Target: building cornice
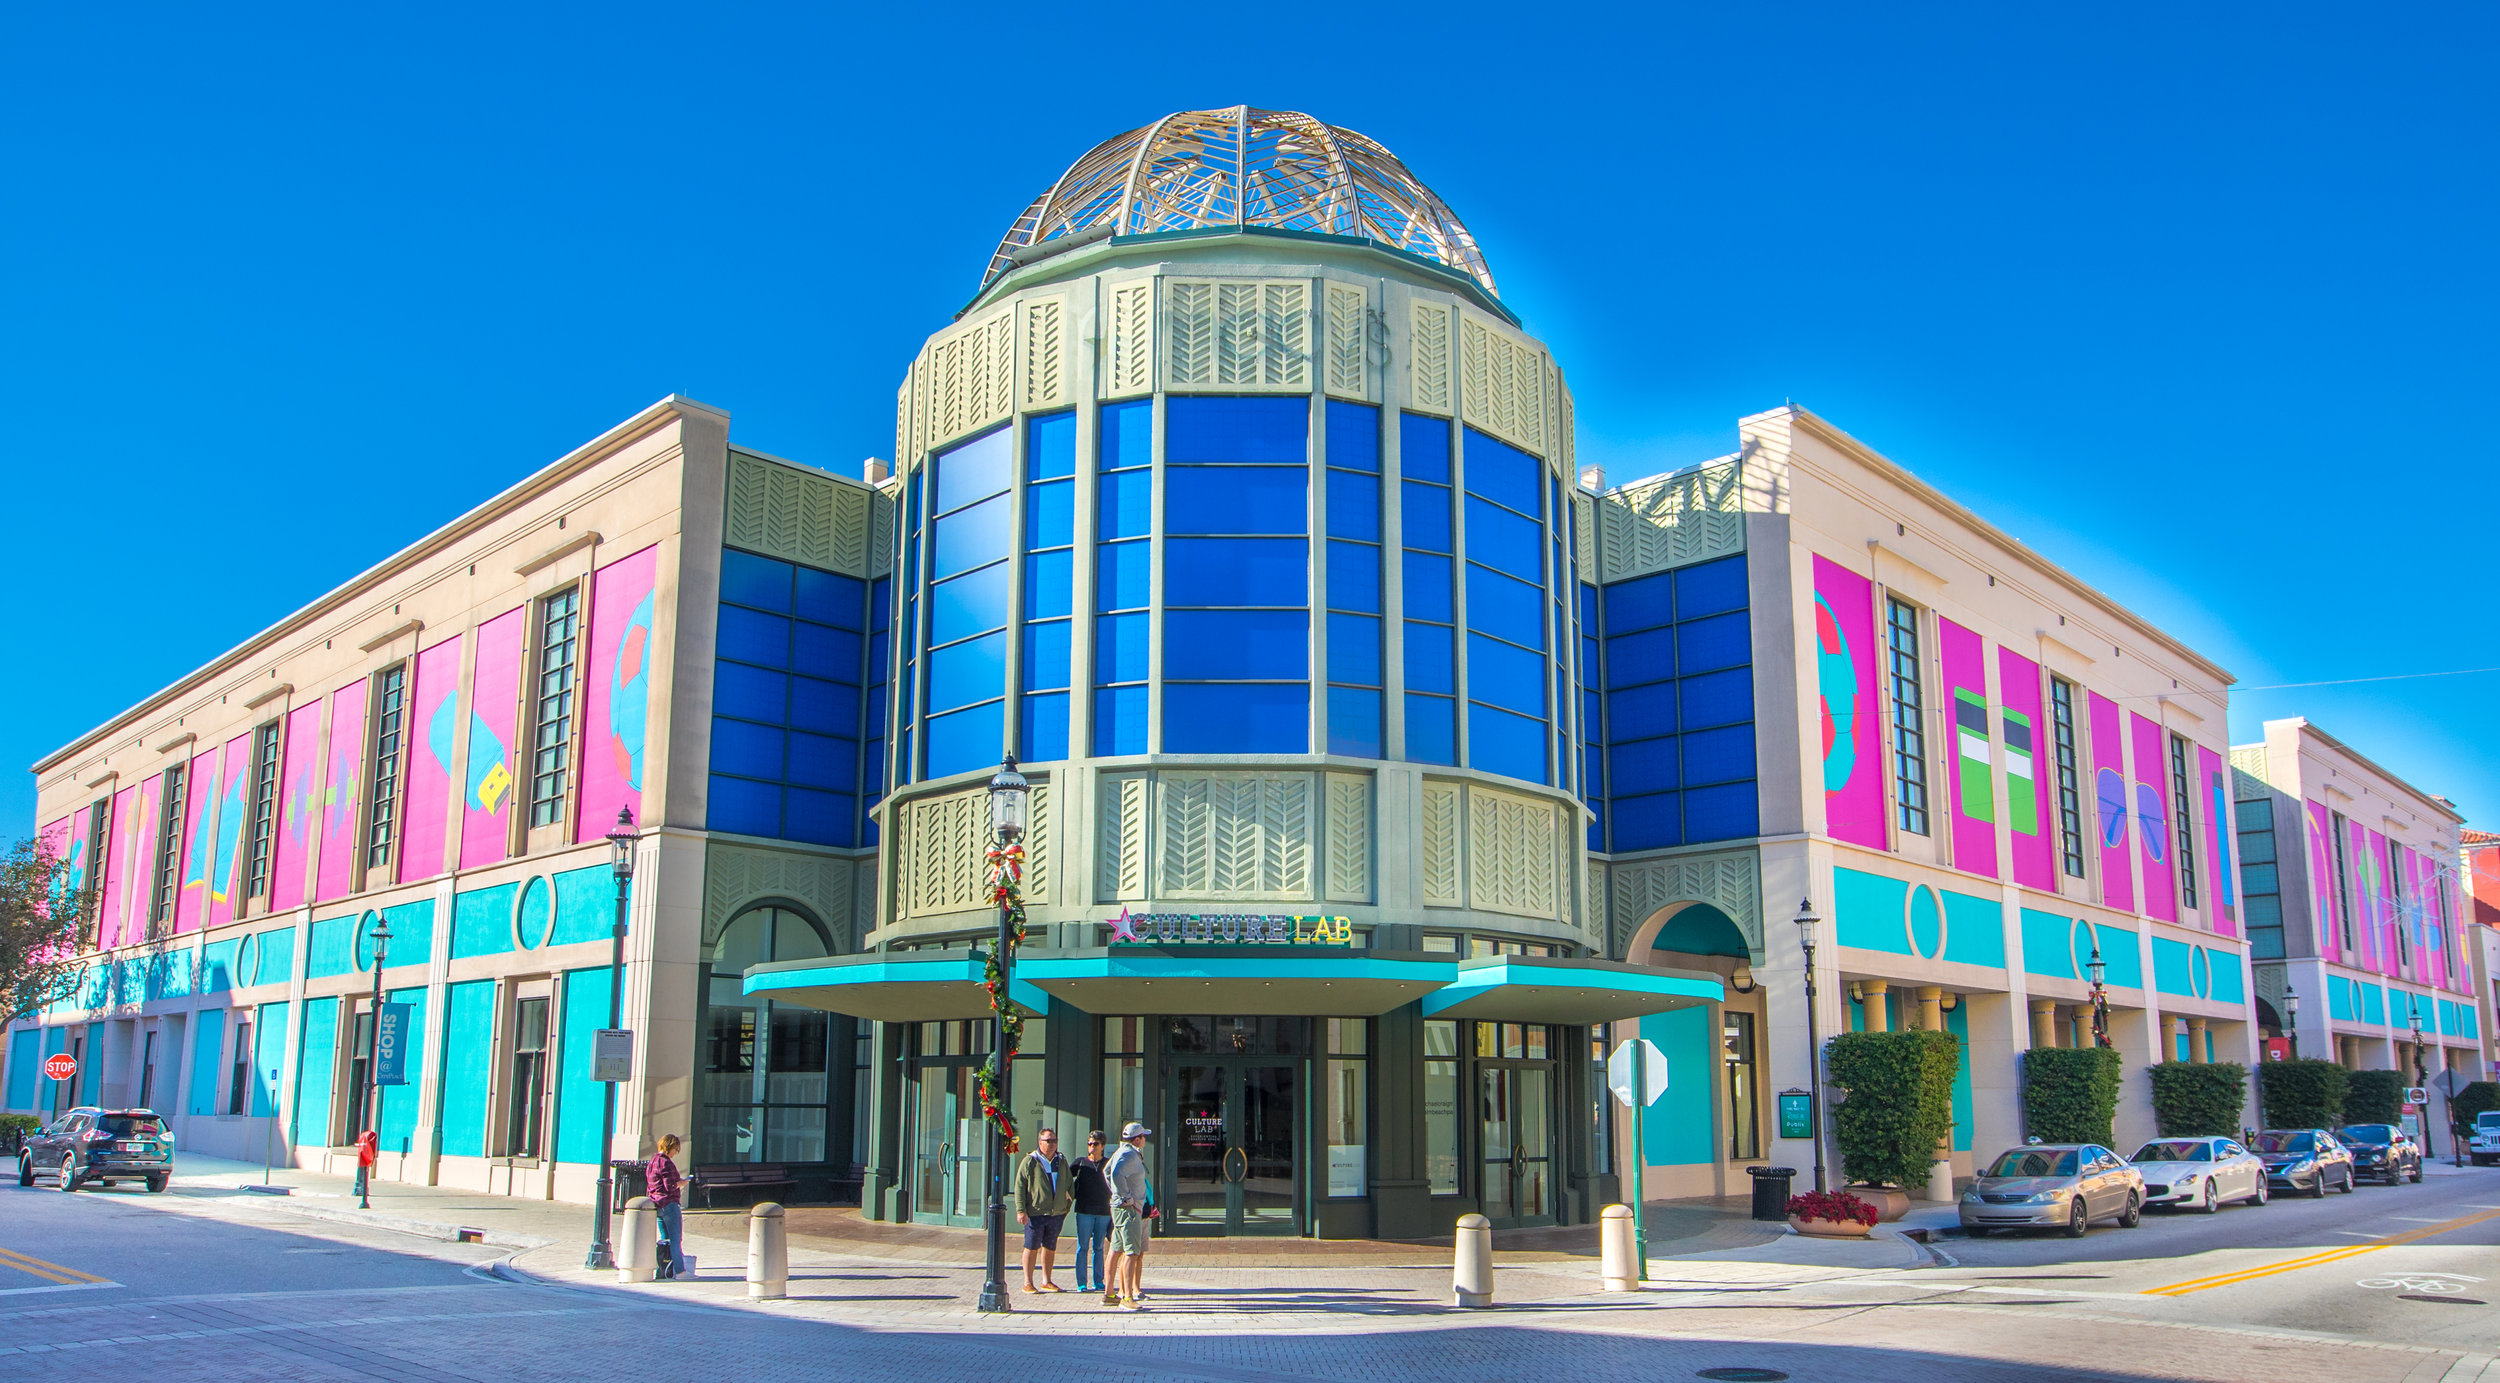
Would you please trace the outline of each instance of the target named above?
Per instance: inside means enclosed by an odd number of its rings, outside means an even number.
[[[2413,786],[2409,781],[2366,756],[2304,717],[2294,717],[2284,720],[2264,722],[2264,726],[2270,733],[2277,725],[2289,728],[2300,734],[2314,739],[2379,777],[2435,814],[2462,827],[2466,819],[2442,799]]]

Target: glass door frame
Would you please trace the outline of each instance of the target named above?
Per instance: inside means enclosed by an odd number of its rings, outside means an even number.
[[[1550,1057],[1542,1059],[1476,1056],[1468,1065],[1466,1093],[1474,1097],[1476,1113],[1467,1131],[1474,1136],[1475,1201],[1496,1230],[1551,1225],[1562,1222],[1562,1169],[1566,1168],[1567,1144],[1559,1124],[1566,1081],[1562,1062]],[[1500,1163],[1501,1172],[1515,1187],[1521,1165],[1540,1166],[1544,1175],[1540,1214],[1495,1216],[1496,1202],[1491,1193],[1496,1167],[1485,1139],[1485,1105],[1491,1073],[1509,1071],[1508,1155]],[[1521,1078],[1528,1072],[1542,1072],[1543,1147],[1532,1154],[1523,1154],[1521,1131],[1524,1125],[1518,1087],[1531,1083]]]
[[[964,1105],[957,1095],[962,1084],[987,1056],[947,1056],[923,1057],[915,1055],[911,1064],[909,1115],[903,1129],[907,1142],[907,1168],[904,1201],[909,1222],[980,1228],[986,1208],[988,1140],[986,1121],[979,1121],[977,1103],[972,1106],[980,1134],[977,1149],[958,1146],[965,1129]],[[953,1131],[938,1147],[939,1175],[947,1190],[940,1195],[940,1204],[970,1205],[965,1213],[924,1206],[921,1194],[925,1158],[919,1136],[931,1099],[944,1102],[942,1126]],[[966,1177],[972,1178],[969,1201],[965,1188]]]
[[[1156,1230],[1173,1237],[1304,1237],[1312,1216],[1309,1149],[1319,1130],[1311,1114],[1313,1057],[1306,1053],[1206,1053],[1162,1051],[1159,1131],[1168,1130],[1168,1140],[1157,1178],[1159,1204],[1168,1211]],[[1246,1109],[1247,1071],[1258,1067],[1288,1071],[1293,1087],[1285,1100],[1294,1125],[1289,1135],[1291,1214],[1273,1226],[1252,1221],[1246,1213],[1244,1185],[1250,1162],[1241,1140]],[[1183,1129],[1181,1071],[1196,1068],[1220,1072],[1224,1127],[1218,1174],[1225,1196],[1223,1222],[1218,1225],[1183,1226],[1178,1210]]]

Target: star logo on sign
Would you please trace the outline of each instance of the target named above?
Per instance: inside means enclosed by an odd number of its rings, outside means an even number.
[[[1131,942],[1142,942],[1137,930],[1137,921],[1125,907],[1122,912],[1115,918],[1107,920],[1107,924],[1111,929],[1110,943]]]

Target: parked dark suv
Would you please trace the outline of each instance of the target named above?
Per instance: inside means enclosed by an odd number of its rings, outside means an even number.
[[[173,1138],[163,1119],[150,1109],[109,1110],[82,1106],[66,1113],[45,1129],[28,1135],[19,1157],[18,1185],[33,1186],[39,1173],[54,1175],[60,1191],[74,1191],[83,1183],[113,1184],[118,1180],[143,1180],[150,1192],[163,1192],[169,1182],[173,1158]]]
[[[2336,1132],[2336,1137],[2352,1151],[2357,1175],[2383,1178],[2391,1186],[2408,1179],[2418,1184],[2423,1178],[2421,1145],[2401,1126],[2388,1124],[2345,1125]]]

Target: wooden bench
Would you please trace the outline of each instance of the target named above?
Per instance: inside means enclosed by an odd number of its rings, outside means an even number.
[[[703,1198],[702,1208],[710,1209],[712,1194],[722,1189],[749,1190],[777,1189],[794,1192],[798,1183],[786,1165],[770,1163],[703,1164],[694,1168],[689,1178],[689,1189],[698,1192]]]

